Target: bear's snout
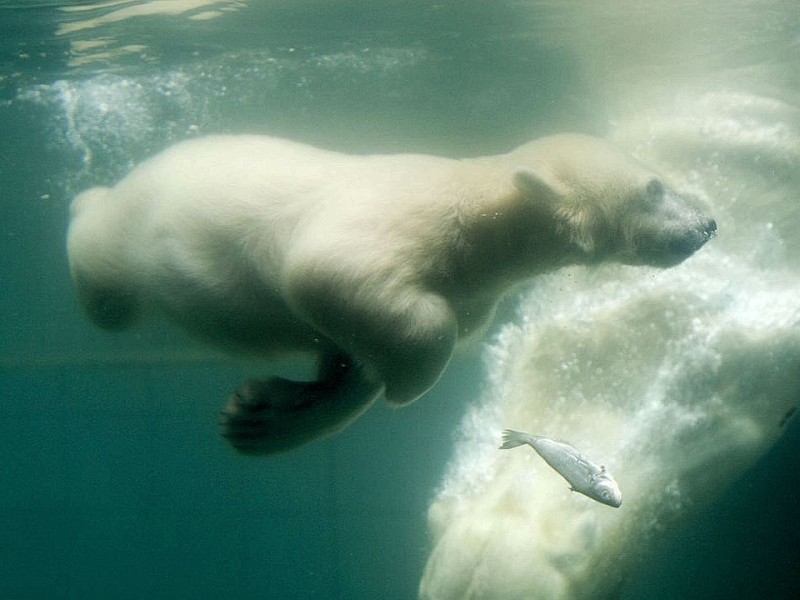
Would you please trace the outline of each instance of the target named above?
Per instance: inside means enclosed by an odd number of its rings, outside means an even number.
[[[633,236],[632,251],[622,262],[632,265],[647,265],[662,268],[666,268],[678,265],[687,259],[700,249],[717,234],[717,225],[714,219],[702,217],[691,227],[674,225],[666,230],[658,229],[651,229],[639,232]]]
[[[708,219],[699,228],[690,230],[684,233],[684,235],[671,239],[668,245],[669,254],[674,258],[676,264],[681,262],[693,254],[697,251],[716,235],[717,227],[716,223],[714,219]]]

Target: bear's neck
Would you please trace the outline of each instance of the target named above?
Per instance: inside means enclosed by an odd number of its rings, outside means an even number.
[[[538,206],[528,201],[520,201],[519,193],[514,189],[507,189],[506,194],[489,204],[483,199],[473,200],[473,206],[463,212],[460,219],[464,234],[453,242],[459,246],[451,250],[449,263],[444,265],[436,278],[438,291],[448,299],[459,314],[459,321],[470,320],[475,327],[490,317],[496,301],[513,288],[536,276],[568,266],[587,262],[586,257],[570,239],[566,228],[562,226],[554,215],[548,212],[549,206]],[[475,203],[485,205],[479,210],[474,210]]]

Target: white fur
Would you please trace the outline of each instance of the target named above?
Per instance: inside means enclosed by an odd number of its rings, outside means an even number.
[[[82,302],[93,321],[110,328],[126,327],[141,313],[161,311],[195,335],[228,349],[268,358],[275,353],[298,350],[316,354],[325,369],[339,361],[360,368],[358,377],[330,375],[330,386],[315,388],[312,400],[299,398],[309,390],[297,388],[297,398],[279,402],[280,406],[326,407],[324,419],[339,424],[318,434],[336,430],[357,416],[381,391],[391,403],[407,403],[421,396],[437,381],[459,339],[484,327],[502,293],[522,280],[565,265],[609,260],[666,267],[681,261],[709,238],[709,220],[695,207],[669,192],[665,198],[648,199],[646,189],[654,174],[599,139],[566,134],[538,140],[505,155],[464,160],[417,155],[352,156],[267,137],[237,136],[208,137],[181,143],[145,162],[113,188],[96,188],[79,195],[73,203],[68,242],[71,269]],[[228,413],[233,419],[242,410],[271,403],[263,388],[248,400],[238,395]],[[372,381],[343,415],[332,406],[363,380]],[[676,240],[691,249],[672,253]],[[283,416],[272,416],[268,427],[279,426]]]

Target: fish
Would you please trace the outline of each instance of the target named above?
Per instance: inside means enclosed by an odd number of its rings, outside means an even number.
[[[619,486],[611,474],[604,465],[597,465],[588,460],[571,445],[544,437],[506,429],[502,432],[503,442],[499,449],[510,449],[526,444],[530,445],[546,462],[570,484],[570,489],[580,493],[600,503],[616,508],[620,507],[622,502],[622,496]]]

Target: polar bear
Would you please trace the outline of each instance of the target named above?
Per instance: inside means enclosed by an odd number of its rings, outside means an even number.
[[[232,352],[268,359],[287,352],[309,353],[318,360],[318,379],[304,382],[277,378],[248,382],[231,396],[221,418],[222,434],[243,454],[264,454],[286,450],[345,428],[381,394],[394,406],[410,403],[428,391],[442,374],[458,341],[478,331],[490,320],[496,303],[510,288],[536,275],[569,265],[615,261],[629,265],[674,266],[693,254],[713,236],[717,225],[700,207],[676,194],[654,173],[602,140],[574,133],[541,138],[503,155],[459,160],[421,155],[348,155],[263,136],[209,136],[179,143],[140,165],[112,188],[97,187],[78,195],[72,203],[67,245],[72,276],[83,307],[96,324],[113,330],[128,327],[142,314],[160,312],[195,335]]]

